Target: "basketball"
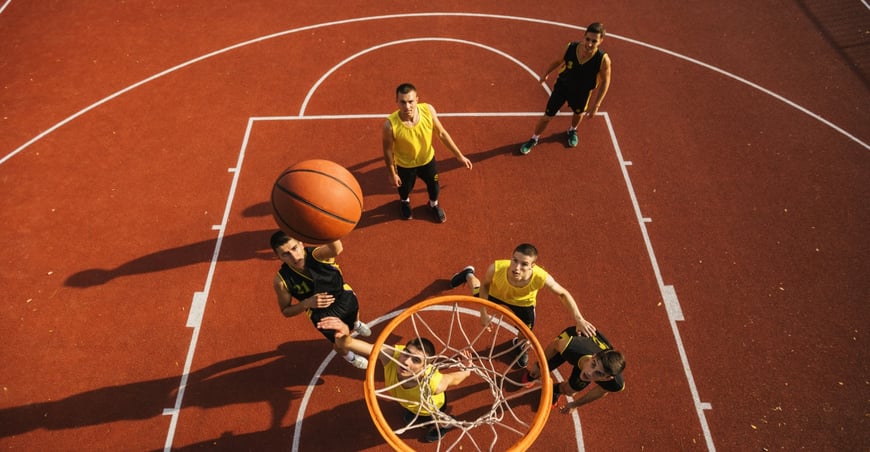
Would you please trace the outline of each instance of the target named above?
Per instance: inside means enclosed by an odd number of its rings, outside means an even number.
[[[363,197],[360,185],[351,173],[339,164],[328,160],[313,159],[303,161],[289,167],[280,174],[274,184],[271,195],[271,202],[274,218],[279,228],[295,239],[312,244],[322,244],[331,242],[341,238],[353,230],[360,219],[363,207]]]

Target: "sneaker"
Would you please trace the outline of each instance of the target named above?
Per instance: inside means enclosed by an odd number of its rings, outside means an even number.
[[[437,205],[431,207],[434,215],[436,219],[439,223],[443,223],[446,222],[446,215],[444,211],[440,206],[440,205],[435,204]]]
[[[567,142],[570,148],[571,147],[575,147],[577,146],[579,141],[576,129],[574,130],[568,130],[567,135],[568,135]]]
[[[449,425],[448,426],[438,427],[439,428],[434,427],[430,428],[424,437],[423,442],[428,443],[436,442],[442,438],[444,434],[453,429],[457,427]]]
[[[354,324],[353,330],[357,332],[360,336],[367,337],[371,336],[371,330],[368,325],[358,320]]]
[[[521,368],[525,368],[528,364],[529,359],[528,358],[528,354],[523,344],[517,348],[517,353],[519,357],[517,361],[517,366]],[[521,339],[515,338],[511,342],[516,345]]]
[[[536,381],[536,379],[532,378],[529,370],[526,371],[522,373],[520,381],[525,388],[529,388],[533,387]]]
[[[528,353],[525,351],[521,351],[517,363],[518,367],[525,368],[528,364],[529,359],[528,358]]]
[[[360,355],[356,355],[352,361],[346,361],[353,366],[359,369],[367,369],[368,365],[368,360]]]
[[[400,201],[402,219],[409,220],[412,218],[412,214],[410,206],[410,202]]]
[[[530,140],[524,143],[520,148],[520,153],[524,155],[528,154],[535,145],[539,142],[535,139],[530,139]]]
[[[475,270],[473,266],[467,266],[460,271],[455,274],[451,277],[451,288],[455,288],[461,285],[466,283],[466,279],[469,274],[474,274]]]
[[[558,404],[560,397],[561,399],[561,394],[559,391],[559,386],[558,382],[553,384],[552,406],[551,408],[555,408]]]

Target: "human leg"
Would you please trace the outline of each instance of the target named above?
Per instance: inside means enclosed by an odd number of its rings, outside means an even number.
[[[416,170],[412,168],[397,167],[397,173],[401,179],[401,184],[398,188],[398,192],[400,200],[400,210],[403,219],[411,219],[412,215],[409,196],[416,182]]]
[[[433,212],[434,218],[440,223],[446,222],[446,214],[440,206],[438,200],[440,193],[440,184],[435,159],[433,158],[429,163],[417,169],[417,174],[425,183],[427,187],[427,191],[429,198],[429,205]]]

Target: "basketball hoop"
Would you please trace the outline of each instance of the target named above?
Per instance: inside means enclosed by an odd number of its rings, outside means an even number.
[[[401,365],[394,357],[395,347],[384,344],[390,335],[401,336],[403,343],[412,338],[425,337],[435,344],[436,356],[429,359],[429,366],[444,372],[467,370],[472,373],[462,384],[446,391],[453,415],[449,415],[430,403],[425,392],[432,372],[412,377],[424,390],[417,415],[409,422],[388,421],[379,403],[416,402],[399,399],[391,395],[384,381],[376,381],[375,374],[381,355],[372,353],[366,375],[364,390],[367,406],[377,428],[388,444],[397,450],[410,452],[420,447],[410,447],[399,435],[411,430],[434,427],[456,431],[442,436],[436,445],[439,451],[444,444],[447,451],[457,447],[462,449],[519,451],[528,449],[540,433],[547,420],[552,405],[552,385],[544,349],[529,328],[506,308],[476,297],[464,296],[442,296],[427,300],[407,308],[388,323],[375,341],[373,349]],[[520,351],[528,353],[531,361],[540,365],[540,380],[531,387],[521,382],[516,365]],[[481,307],[487,308],[491,321],[485,327],[479,319]],[[430,413],[430,421],[422,423],[417,422],[420,413]],[[463,350],[471,354],[470,364],[462,355]],[[469,391],[477,386],[483,386],[487,390]],[[452,394],[463,393],[454,403]],[[540,391],[539,400],[531,393]]]

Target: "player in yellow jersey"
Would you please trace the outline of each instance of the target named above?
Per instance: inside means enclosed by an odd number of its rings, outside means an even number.
[[[467,282],[474,295],[508,307],[515,315],[531,329],[535,326],[535,309],[538,291],[545,286],[558,296],[570,314],[579,333],[586,336],[595,336],[596,328],[582,316],[572,295],[545,270],[536,264],[539,252],[532,244],[524,243],[516,247],[510,259],[497,260],[489,266],[482,282],[476,277],[472,266],[466,267],[451,278],[451,286],[456,287]],[[528,355],[522,350],[517,364],[524,368],[528,362]],[[489,316],[484,307],[481,311],[481,320],[485,326],[489,324]]]
[[[426,338],[417,337],[411,340],[404,346],[396,346],[391,358],[384,349],[378,354],[384,368],[385,387],[391,388],[390,393],[406,409],[405,420],[410,423],[416,418],[416,423],[428,422],[432,420],[432,413],[426,410],[425,406],[433,407],[438,410],[443,410],[446,406],[446,391],[449,387],[458,385],[471,375],[471,370],[443,373],[429,363],[436,354],[435,346]],[[353,338],[346,323],[336,317],[325,317],[318,322],[317,328],[333,333],[336,340],[336,344],[341,350],[373,358],[373,345],[365,341]],[[433,442],[439,440],[444,433],[453,427],[436,424],[427,431],[423,438],[424,442]],[[463,365],[467,368],[471,367],[470,352],[465,350],[461,352],[464,361]],[[424,393],[430,398],[427,403],[420,403]],[[420,387],[421,381],[430,386],[426,389]]]
[[[391,185],[399,191],[402,218],[411,220],[410,194],[418,176],[426,183],[429,200],[429,206],[436,220],[440,223],[446,222],[446,215],[438,202],[440,186],[432,143],[433,134],[437,134],[439,139],[467,169],[472,169],[472,162],[464,156],[438,118],[435,108],[430,104],[418,103],[417,89],[411,83],[403,83],[396,88],[396,99],[399,109],[387,117],[382,129],[382,139],[384,158]]]

